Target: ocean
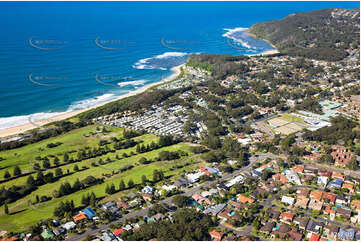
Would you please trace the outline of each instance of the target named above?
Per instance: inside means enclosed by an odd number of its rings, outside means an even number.
[[[280,19],[291,13],[334,7],[351,8],[359,8],[359,2],[178,2],[0,2],[0,23],[2,32],[0,42],[0,82],[2,89],[0,93],[0,129],[11,127],[46,118],[65,112],[89,107],[106,102],[148,84],[156,82],[171,74],[170,68],[185,63],[190,53],[240,54],[251,55],[273,49],[267,42],[253,39],[245,33],[246,29],[258,22]]]

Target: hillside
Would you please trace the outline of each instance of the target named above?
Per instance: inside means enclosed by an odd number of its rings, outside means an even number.
[[[249,33],[257,38],[267,40],[277,47],[281,53],[283,53],[294,56],[300,56],[324,60],[329,60],[333,61],[342,59],[348,55],[353,50],[358,49],[360,42],[360,13],[359,9],[340,9],[327,9],[314,11],[303,13],[297,13],[291,14],[281,20],[277,20],[259,23],[255,24],[249,29]]]

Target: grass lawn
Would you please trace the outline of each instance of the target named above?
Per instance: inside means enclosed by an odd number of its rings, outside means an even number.
[[[297,122],[303,124],[305,124],[304,120],[301,118],[296,116],[289,113],[285,113],[283,114],[279,117],[290,122]]]
[[[99,157],[61,166],[63,172],[67,175],[55,182],[43,185],[27,196],[14,202],[9,204],[9,208],[11,215],[4,214],[4,206],[0,207],[0,230],[20,231],[42,219],[52,218],[54,209],[62,201],[73,200],[76,206],[80,205],[82,196],[93,191],[97,197],[106,196],[105,187],[109,184],[114,183],[117,189],[122,178],[126,184],[131,178],[136,184],[141,182],[141,178],[144,174],[151,181],[154,169],[163,170],[166,176],[175,176],[187,171],[191,171],[201,166],[199,155],[193,155],[189,150],[189,145],[182,143],[166,147],[141,154],[137,154],[131,157],[118,160],[114,157],[118,154],[121,158],[124,152],[129,154],[132,150],[135,154],[135,147],[119,150],[113,153],[109,153]],[[84,148],[85,146],[96,147],[100,139],[107,137],[115,136],[119,137],[122,133],[122,129],[112,129],[112,133],[94,135],[89,137],[84,137],[84,134],[88,134],[96,130],[96,126],[94,125],[75,130],[63,135],[45,140],[40,142],[5,152],[1,152],[0,155],[7,159],[1,162],[2,167],[9,167],[11,162],[19,165],[24,172],[25,169],[32,170],[32,166],[25,161],[35,155],[31,153],[39,154],[39,147],[44,148],[48,142],[62,142],[63,144],[57,147],[41,151],[41,155],[62,153],[66,151]],[[61,183],[67,181],[72,185],[77,179],[81,180],[90,175],[99,178],[104,177],[105,182],[63,197],[53,199],[49,201],[35,205],[29,205],[29,200],[34,202],[37,194],[40,197],[44,195],[51,196],[53,191],[60,188]],[[163,150],[173,151],[180,150],[185,150],[190,156],[174,161],[161,161],[143,165],[139,164],[138,161],[141,157],[152,159],[158,156],[158,153]],[[142,140],[145,145],[154,141],[158,141],[158,136],[147,134],[134,138],[137,140]],[[15,179],[2,184],[6,187],[16,184],[21,185],[26,182],[27,176]],[[111,174],[126,165],[133,165],[133,168],[124,172],[114,175],[109,178],[105,177],[106,174]],[[109,157],[113,162],[101,166],[93,167],[91,163],[100,159],[106,160]],[[76,163],[81,170],[74,173],[73,168]],[[175,165],[184,165],[189,164],[179,169],[174,169]],[[122,195],[123,191],[111,196]],[[20,156],[20,160],[15,158]],[[82,167],[89,168],[83,170]]]

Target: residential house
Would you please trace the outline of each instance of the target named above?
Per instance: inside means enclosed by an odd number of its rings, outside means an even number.
[[[277,236],[283,239],[284,239],[290,230],[290,226],[286,224],[282,224],[277,228],[279,229],[274,230],[272,233],[273,236],[271,238],[275,239],[275,235],[279,235]]]
[[[213,231],[209,232],[209,236],[210,235],[212,240],[215,241],[221,241],[224,235],[224,234],[225,233],[221,232],[215,230],[211,230]]]
[[[334,220],[336,213],[336,209],[334,209],[327,205],[324,209],[323,212],[324,214],[329,215],[330,215],[330,219],[333,220]]]
[[[192,197],[197,203],[202,204],[206,204],[210,205],[211,203],[211,201],[209,199],[202,196],[198,194],[194,194]]]
[[[309,236],[309,241],[319,241],[320,237],[320,236],[314,233],[311,233],[310,238]]]
[[[298,184],[296,185],[301,185],[301,182],[299,177],[296,171],[292,170],[287,170],[284,172],[286,177],[288,181],[288,182]]]
[[[153,194],[146,193],[142,193],[142,197],[144,201],[149,202],[151,202],[152,201],[154,196],[153,195]]]
[[[297,197],[300,198],[307,198],[310,192],[310,190],[306,188],[300,188],[295,192],[297,193]]]
[[[282,196],[281,202],[288,204],[292,206],[294,204],[295,200],[294,198],[286,196]]]
[[[332,224],[328,224],[328,225],[324,227],[324,231],[328,239],[333,240],[337,240],[338,230],[339,232],[339,227],[336,227],[338,226]]]
[[[88,219],[93,219],[95,216],[95,211],[91,208],[86,208],[80,211],[85,214]]]
[[[350,229],[347,230],[347,229],[340,228],[338,234],[338,238],[342,240],[353,240],[355,234],[354,230]]]
[[[342,188],[347,188],[348,189],[350,193],[354,193],[354,185],[350,183],[343,183]]]
[[[278,221],[279,218],[281,213],[277,211],[273,210],[268,210],[268,214],[270,215],[270,219],[272,219],[274,221]]]
[[[345,205],[349,204],[349,197],[346,196],[342,194],[338,194],[336,197],[335,204],[339,206],[347,206]]]
[[[332,178],[339,179],[343,181],[345,180],[345,175],[341,173],[335,172],[332,173]]]
[[[351,210],[342,208],[341,207],[337,207],[336,214],[337,216],[341,216],[345,218],[350,219],[351,217]]]
[[[298,232],[297,229],[298,228],[292,227],[290,231],[288,232],[289,236],[289,239],[292,241],[301,241],[303,236],[303,234]]]
[[[274,174],[272,177],[272,179],[276,182],[283,184],[285,184],[289,181],[288,180],[283,174]]]
[[[360,211],[360,201],[358,200],[353,200],[350,205],[351,208],[356,210]]]
[[[253,203],[254,201],[254,199],[252,199],[241,194],[240,194],[238,195],[237,196],[237,200],[242,203]]]
[[[76,227],[76,224],[72,221],[70,222],[68,222],[60,226],[62,227],[68,231]]]
[[[207,214],[211,214],[215,216],[226,207],[226,204],[217,204],[212,206],[211,206],[204,210],[204,213]]]
[[[290,224],[292,222],[295,215],[296,214],[288,212],[284,212],[280,214],[280,220],[285,223]]]
[[[45,228],[43,232],[41,233],[41,237],[45,239],[45,240],[49,240],[54,237],[54,235],[52,231],[48,228]]]
[[[131,206],[127,203],[123,201],[119,201],[118,203],[117,201],[117,207],[120,209],[121,208],[125,210],[127,210],[131,208]]]
[[[308,208],[315,210],[321,211],[320,210],[322,209],[323,203],[322,201],[314,199],[311,199],[308,205]]]
[[[265,225],[260,228],[260,232],[267,234],[270,234],[272,231],[275,225],[275,223],[273,222],[267,222]]]
[[[341,188],[343,183],[344,182],[340,179],[334,179],[336,180],[332,180],[331,183],[330,181],[328,186],[331,188]]]
[[[79,212],[77,215],[73,216],[73,217],[74,222],[83,221],[81,220],[87,219],[87,217],[83,212]]]
[[[305,230],[309,221],[309,218],[306,217],[302,218],[298,217],[294,219],[293,222],[299,226],[299,229]]]
[[[303,165],[297,165],[292,168],[292,169],[296,172],[300,174],[302,174],[304,170],[305,166]]]
[[[115,202],[113,201],[109,201],[111,202],[108,202],[102,205],[102,207],[103,209],[112,213],[116,213],[118,210],[118,209]]]
[[[297,200],[295,204],[295,207],[299,207],[305,209],[307,209],[307,207],[309,200],[308,198],[300,197],[302,198],[297,198]]]
[[[322,229],[324,225],[325,224],[319,221],[310,220],[308,224],[307,223],[306,231],[309,232],[318,234],[320,230],[321,229]]]
[[[321,191],[315,190],[317,191],[311,191],[310,196],[311,199],[319,200],[320,201],[322,197],[323,194],[322,191]]]
[[[54,235],[57,236],[61,235],[61,234],[65,233],[65,229],[61,227],[56,227],[58,228],[54,228],[53,231]]]
[[[327,203],[334,204],[337,196],[335,194],[328,192],[330,193],[323,193],[322,200]]]
[[[124,233],[124,229],[122,228],[118,228],[119,229],[115,229],[113,232],[114,235],[117,236],[118,236]]]

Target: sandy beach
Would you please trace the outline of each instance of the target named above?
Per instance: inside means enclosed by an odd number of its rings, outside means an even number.
[[[177,77],[180,74],[182,65],[178,65],[180,66],[173,67],[171,70],[173,73],[169,76],[163,79],[159,82],[151,83],[153,84],[146,85],[132,92],[127,93],[107,102],[102,103],[85,109],[75,110],[70,112],[66,112],[58,115],[56,115],[50,118],[34,121],[30,122],[25,124],[4,129],[0,130],[0,138],[4,137],[23,133],[23,132],[31,130],[35,128],[38,128],[46,124],[56,121],[67,119],[86,111],[93,109],[106,104],[107,103],[122,99],[127,97],[136,95],[143,92],[152,87],[160,84],[166,82],[170,81]]]
[[[249,55],[250,56],[256,56],[269,55],[276,54],[280,53],[276,47],[277,46],[275,46],[269,41],[265,39],[261,39],[267,42],[269,44],[274,48],[273,50],[269,50],[259,54]],[[255,35],[251,33],[247,30],[247,34],[253,38],[256,39],[258,39]]]

